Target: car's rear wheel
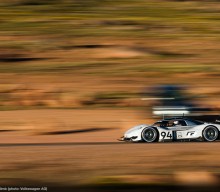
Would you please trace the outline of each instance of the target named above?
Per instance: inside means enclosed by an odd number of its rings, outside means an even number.
[[[218,129],[214,126],[207,126],[203,131],[203,139],[204,137],[205,141],[209,141],[210,142],[214,141],[218,138],[219,134],[219,133]]]
[[[149,127],[145,128],[142,132],[142,139],[146,142],[150,143],[152,142],[156,142],[158,139],[158,132],[155,128]]]

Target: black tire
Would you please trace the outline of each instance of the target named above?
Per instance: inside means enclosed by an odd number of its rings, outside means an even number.
[[[212,142],[216,140],[217,138],[218,140],[219,134],[219,130],[214,126],[210,126],[212,125],[205,127],[205,129],[203,131],[203,137],[205,141]]]
[[[144,129],[143,130],[141,134],[142,140],[146,142],[150,143],[158,141],[158,137],[159,135],[157,129],[156,129],[152,127],[148,127]]]

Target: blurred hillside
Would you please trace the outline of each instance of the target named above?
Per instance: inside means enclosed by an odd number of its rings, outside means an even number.
[[[188,1],[174,0],[91,0],[0,0],[0,82],[0,101],[1,109],[8,109],[27,106],[52,107],[64,107],[103,106],[136,107],[144,105],[137,98],[144,87],[159,84],[184,84],[192,86],[189,92],[198,95],[204,95],[213,98],[206,103],[215,105],[219,100],[220,89],[217,85],[220,79],[220,56],[219,52],[220,48],[220,6],[219,1],[197,0]]]

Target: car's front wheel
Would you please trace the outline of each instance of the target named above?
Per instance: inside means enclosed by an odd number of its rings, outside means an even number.
[[[142,134],[141,133],[142,139],[146,142],[150,143],[152,142],[156,142],[158,139],[158,132],[155,128],[151,127],[146,127],[148,128],[143,129]]]
[[[219,134],[219,133],[218,129],[214,126],[207,126],[203,131],[203,139],[204,137],[205,141],[209,141],[210,142],[214,141],[218,138]]]

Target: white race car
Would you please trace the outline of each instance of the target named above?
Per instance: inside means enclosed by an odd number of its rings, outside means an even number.
[[[170,119],[166,119],[158,121],[152,125],[148,125],[144,124],[136,126],[132,128],[125,132],[124,136],[119,139],[121,141],[129,141],[138,142],[142,141],[150,143],[152,142],[175,141],[183,141],[200,140],[207,141],[211,142],[216,140],[219,139],[220,131],[220,125],[218,124],[211,123],[207,123],[199,121],[186,118],[168,118]]]

